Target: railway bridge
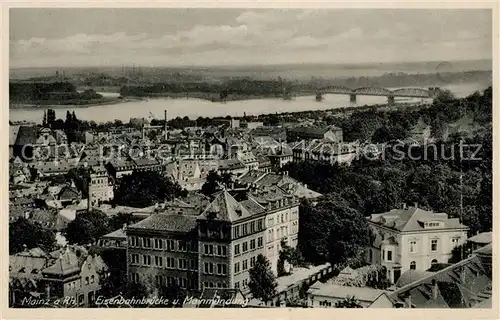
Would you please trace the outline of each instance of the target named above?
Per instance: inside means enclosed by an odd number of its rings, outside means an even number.
[[[316,100],[322,100],[324,94],[335,94],[350,95],[350,102],[356,102],[356,97],[359,95],[374,96],[386,96],[389,104],[393,104],[395,97],[422,98],[434,98],[441,89],[437,87],[430,87],[426,89],[420,88],[414,88],[408,87],[392,90],[380,87],[362,87],[354,89],[342,86],[330,86],[318,88],[314,88],[306,85],[296,85],[284,89],[285,98],[297,93],[304,94],[310,93],[312,94],[316,94]]]

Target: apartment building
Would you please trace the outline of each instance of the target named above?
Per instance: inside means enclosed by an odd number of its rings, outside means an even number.
[[[381,264],[387,267],[389,278],[394,284],[403,272],[410,270],[426,271],[435,264],[442,263],[448,263],[453,248],[466,242],[468,227],[460,223],[459,218],[449,218],[447,214],[423,210],[416,206],[400,209],[394,209],[386,213],[370,215],[368,222],[375,236],[372,246],[368,252],[368,260],[374,264]]]
[[[88,184],[88,204],[89,208],[97,206],[102,202],[111,200],[114,196],[113,191],[113,187],[109,180],[108,174],[106,170],[103,166],[95,166],[91,168],[90,173]]]
[[[225,190],[216,194],[208,204],[181,208],[165,208],[165,212],[154,214],[136,224],[129,226],[125,230],[128,242],[127,257],[127,271],[129,281],[142,283],[154,290],[161,286],[176,283],[180,286],[189,290],[200,290],[204,288],[230,288],[248,291],[249,271],[260,253],[270,260],[274,272],[277,273],[277,262],[279,254],[279,244],[283,240],[292,246],[296,246],[298,229],[298,214],[299,198],[294,195],[276,191],[256,191],[248,193],[246,200],[238,201]]]

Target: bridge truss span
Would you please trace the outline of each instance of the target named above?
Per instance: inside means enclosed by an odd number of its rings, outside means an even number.
[[[403,97],[412,97],[427,98],[431,97],[431,95],[430,91],[425,89],[419,88],[403,88],[392,91],[392,95],[394,96]]]
[[[365,95],[382,96],[389,96],[393,95],[393,92],[387,89],[379,87],[363,87],[353,90],[353,94]]]
[[[329,93],[340,94],[351,94],[353,93],[353,89],[343,86],[339,86],[333,85],[335,86],[329,86],[320,88],[318,91],[321,93],[325,94]]]

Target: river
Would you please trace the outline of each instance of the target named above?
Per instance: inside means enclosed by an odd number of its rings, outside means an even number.
[[[189,116],[192,120],[201,116],[206,117],[225,116],[229,115],[233,116],[254,115],[273,113],[331,109],[344,107],[383,104],[387,103],[387,97],[369,96],[357,96],[357,103],[350,103],[348,95],[324,95],[324,100],[320,102],[315,101],[315,96],[307,96],[297,97],[291,100],[275,99],[261,99],[225,102],[214,102],[196,99],[150,99],[146,101],[134,101],[100,106],[69,108],[56,108],[56,117],[64,119],[67,111],[74,112],[79,119],[100,122],[113,121],[117,119],[127,122],[132,118],[148,117],[150,112],[157,118],[163,118],[164,110],[168,110],[168,118]],[[43,117],[44,109],[10,109],[10,121],[33,121],[40,124]],[[458,85],[452,85],[442,88],[451,90],[458,97],[464,97],[477,90],[481,91],[487,88],[483,85],[469,83]],[[419,102],[423,99],[414,99],[396,98],[396,102]],[[116,96],[116,93],[100,93],[106,96]]]

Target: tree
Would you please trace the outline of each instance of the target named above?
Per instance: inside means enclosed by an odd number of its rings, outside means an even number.
[[[261,254],[259,254],[253,267],[249,270],[250,280],[248,285],[251,293],[254,298],[260,299],[266,303],[272,299],[276,295],[276,291],[277,283],[274,275],[272,272],[269,261],[266,257]]]
[[[354,296],[350,297],[349,296],[341,300],[340,300],[335,303],[335,307],[338,308],[363,308],[358,299],[357,300]]]
[[[44,113],[42,122],[42,126],[45,127],[47,126],[47,115],[45,110]]]
[[[318,264],[328,262],[334,264],[346,262],[348,259],[357,257],[361,249],[369,245],[371,237],[371,233],[366,220],[360,212],[350,207],[347,201],[343,199],[340,195],[332,193],[325,196],[319,200],[315,207],[308,202],[304,202],[299,209],[299,246],[302,253],[307,261]]]
[[[215,170],[211,170],[208,174],[206,178],[206,182],[202,185],[201,191],[204,195],[209,196],[211,195],[220,189],[220,187],[219,187],[223,182],[223,177],[220,176]]]
[[[154,171],[134,171],[132,174],[123,176],[115,193],[114,203],[120,205],[135,207],[147,207],[166,200],[171,200],[176,197],[185,195],[185,191],[183,191],[177,182],[173,182],[168,178],[163,176],[159,173]]]
[[[66,240],[70,243],[83,244],[93,243],[99,239],[102,236],[110,232],[109,224],[109,220],[105,213],[95,210],[82,214],[77,215],[75,219],[68,224],[65,233]]]
[[[467,258],[471,250],[471,246],[469,244],[465,243],[465,244],[460,245],[453,248],[451,252],[451,256],[449,260],[448,259],[448,263],[453,264],[457,263]]]
[[[20,217],[9,225],[9,252],[11,255],[22,251],[25,249],[30,249],[38,247],[47,252],[53,250],[56,243],[55,234],[50,230],[46,229],[39,224],[31,221],[22,217]]]

